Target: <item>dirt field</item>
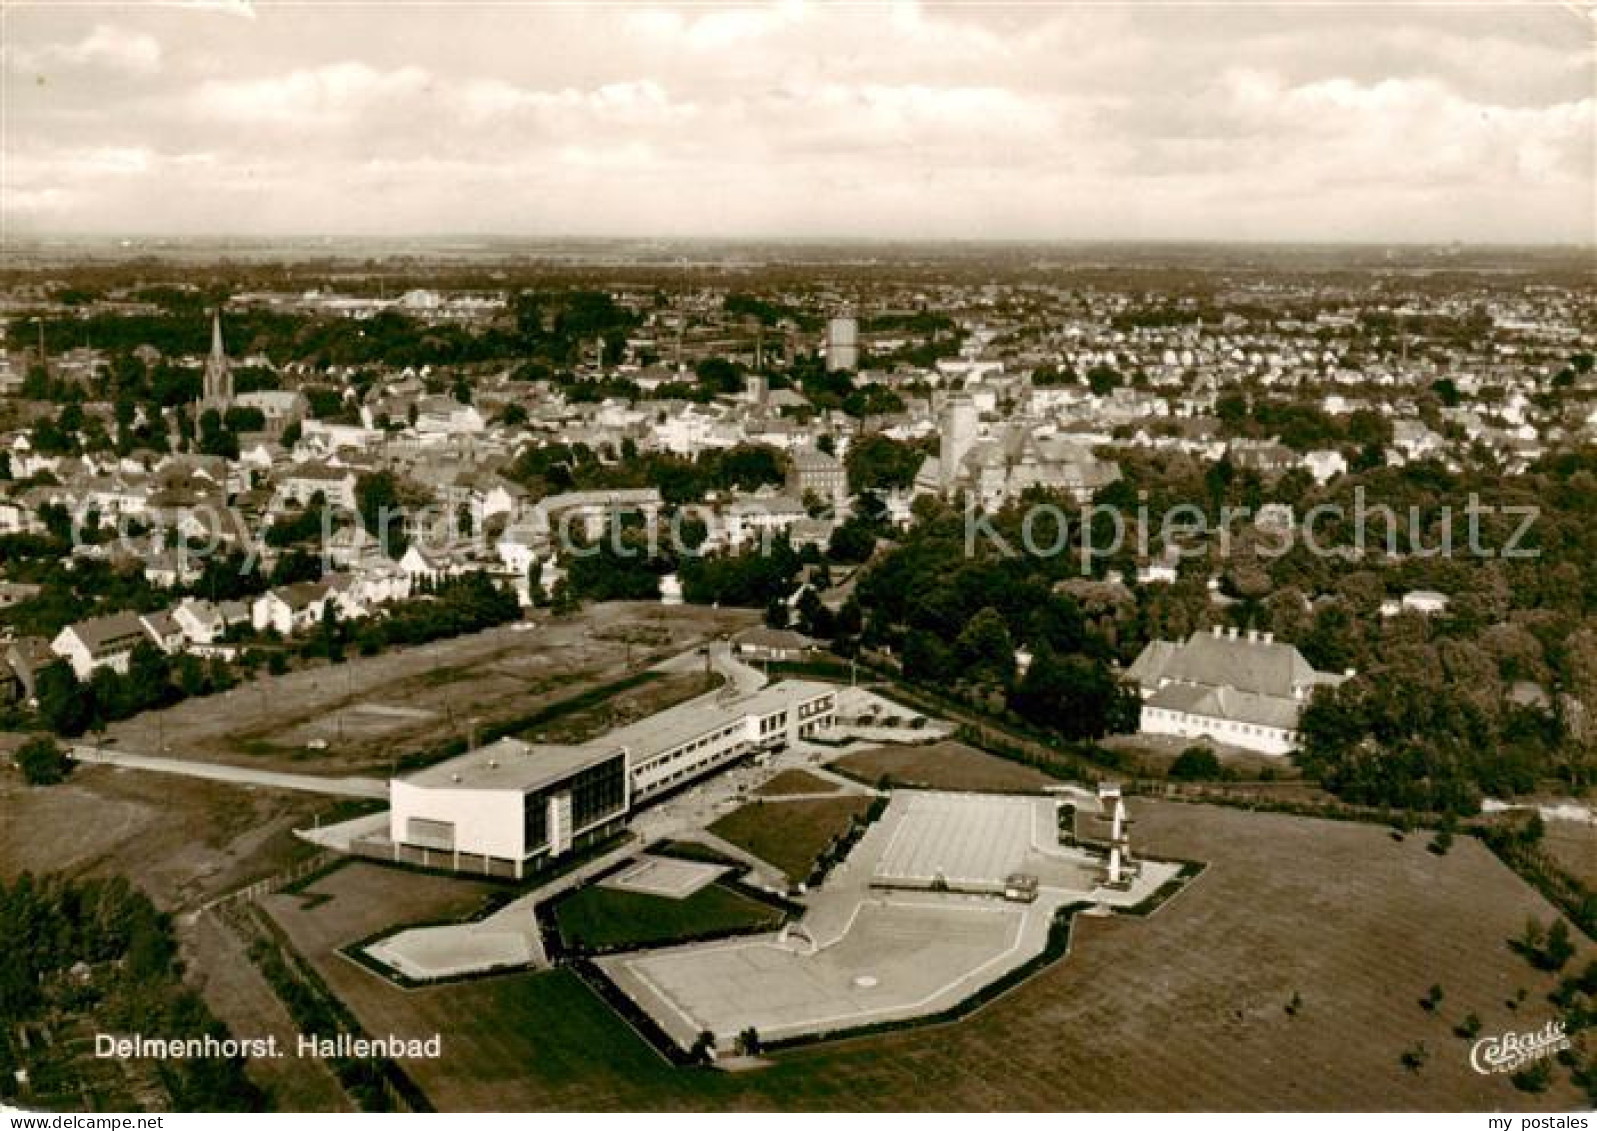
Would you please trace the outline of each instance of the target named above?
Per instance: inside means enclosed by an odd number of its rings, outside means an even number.
[[[852,796],[838,798],[758,802],[746,805],[714,822],[708,830],[769,863],[795,882],[802,881],[810,874],[819,856],[831,842],[846,831],[852,818],[863,816],[870,804],[868,798]]]
[[[89,766],[79,767],[67,784],[43,789],[27,789],[14,774],[0,774],[0,874],[14,875],[23,871],[62,871],[72,874],[126,874],[164,908],[185,908],[274,873],[312,854],[312,849],[290,836],[292,828],[310,825],[315,813],[331,813],[335,806],[328,799],[136,771]]]
[[[190,980],[202,992],[214,1013],[240,1038],[276,1037],[280,1048],[293,1049],[298,1036],[297,1026],[262,974],[250,960],[244,942],[211,913],[198,916],[185,934],[185,960],[190,972]],[[296,1058],[255,1058],[247,1068],[252,1079],[269,1092],[278,1111],[326,1110],[339,1111],[355,1110],[330,1070],[321,1062]]]
[[[531,622],[274,677],[264,675],[225,694],[186,701],[164,712],[151,712],[112,726],[109,732],[125,750],[198,758],[307,773],[386,773],[396,756],[469,734],[470,730],[517,718],[594,684],[615,679],[710,638],[748,626],[758,618],[749,611],[616,603],[591,607],[568,619]]]
[[[262,902],[267,911],[288,932],[303,954],[329,958],[360,978],[382,986],[389,983],[334,953],[339,947],[387,928],[415,922],[442,922],[466,918],[501,888],[488,882],[409,871],[356,860],[315,881],[299,893],[273,895]]]
[[[310,857],[313,849],[290,836],[293,828],[309,825],[317,813],[331,818],[341,808],[328,799],[100,767],[79,767],[69,783],[45,789],[25,789],[13,773],[0,776],[0,875],[57,870],[77,875],[126,875],[164,908],[183,911]],[[203,995],[215,1014],[239,1036],[276,1035],[289,1045],[294,1031],[286,1012],[245,955],[242,945],[211,916],[183,913],[175,920],[188,979]],[[322,1066],[263,1060],[251,1063],[249,1073],[286,1110],[345,1110],[349,1106],[332,1076]]]
[[[1423,837],[1395,843],[1384,828],[1179,804],[1135,801],[1132,837],[1147,851],[1209,860],[1206,874],[1150,919],[1080,920],[1071,955],[973,1017],[952,1025],[794,1050],[764,1071],[734,1075],[672,1070],[568,972],[522,975],[405,993],[340,960],[317,959],[373,1032],[444,1032],[445,1058],[411,1067],[440,1109],[661,1108],[919,1109],[1380,1110],[1570,1109],[1581,1103],[1561,1069],[1553,1089],[1540,1097],[1516,1092],[1505,1078],[1474,1074],[1451,1026],[1473,1009],[1489,1033],[1537,1028],[1552,1015],[1542,996],[1554,984],[1504,945],[1530,914],[1549,921],[1553,909],[1467,837],[1442,858],[1425,851]],[[1417,1074],[1400,1067],[1398,1057],[1419,1040],[1432,1056]],[[1432,983],[1442,984],[1446,998],[1437,1016],[1417,1004]],[[1523,986],[1530,996],[1516,1011],[1504,1004]],[[1295,992],[1304,1003],[1297,1018],[1284,1009]],[[367,923],[350,922],[351,938]]]
[[[886,774],[897,784],[960,791],[1013,791],[1036,790],[1059,782],[1038,769],[996,757],[959,742],[945,741],[923,746],[878,748],[847,755],[831,763],[835,768],[873,784]]]
[[[1581,824],[1565,821],[1546,821],[1542,847],[1565,871],[1579,879],[1589,887],[1597,888],[1597,825]]]
[[[536,727],[521,735],[529,741],[557,744],[580,744],[591,740],[606,732],[642,719],[722,686],[725,681],[718,673],[690,672],[656,673],[656,678],[606,697],[592,706],[565,714],[545,725]]]

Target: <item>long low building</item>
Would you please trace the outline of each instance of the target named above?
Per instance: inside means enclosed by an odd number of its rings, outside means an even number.
[[[605,735],[605,741],[628,749],[634,799],[641,802],[681,786],[747,754],[779,748],[831,724],[836,712],[836,686],[816,682],[794,680],[778,682],[748,695],[704,697],[672,708]]]
[[[520,878],[550,860],[616,831],[634,806],[662,796],[749,755],[776,749],[829,726],[836,714],[836,686],[796,680],[780,682],[746,695],[715,693],[674,707],[578,746],[538,745],[510,738],[391,781],[388,837],[369,837],[353,846],[363,853],[420,865]]]

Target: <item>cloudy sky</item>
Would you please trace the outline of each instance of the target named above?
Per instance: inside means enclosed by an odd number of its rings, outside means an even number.
[[[1228,239],[1350,241],[1596,242],[1597,22],[1589,4],[1181,3],[578,5],[523,3],[281,3],[228,0],[101,4],[0,1],[4,123],[0,211],[10,232],[225,234],[535,234]]]

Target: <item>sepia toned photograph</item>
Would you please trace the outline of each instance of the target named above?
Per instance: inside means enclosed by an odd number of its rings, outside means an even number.
[[[1087,1131],[1191,1124],[1226,1113],[1367,1117],[1384,1127],[1594,1131],[1597,1105],[1597,6],[1585,0],[595,0],[0,0],[0,1131],[167,1131],[337,1113],[466,1121],[637,1112],[673,1121],[849,1112],[906,1125],[920,1113],[1067,1113]]]

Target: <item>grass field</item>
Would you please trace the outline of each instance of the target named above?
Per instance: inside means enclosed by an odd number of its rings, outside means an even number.
[[[897,784],[958,791],[1012,791],[1037,790],[1059,782],[1038,769],[991,755],[957,741],[944,741],[928,745],[908,747],[883,747],[845,755],[831,763],[834,768],[873,783],[888,775]]]
[[[406,1066],[441,1110],[756,1108],[780,1109],[1555,1110],[1581,1106],[1562,1069],[1552,1090],[1535,1097],[1468,1068],[1468,1043],[1450,1032],[1466,1011],[1478,1012],[1487,1034],[1539,1028],[1552,1014],[1543,997],[1554,983],[1505,946],[1529,915],[1551,920],[1551,908],[1475,842],[1462,837],[1444,858],[1427,852],[1421,836],[1395,842],[1384,828],[1211,807],[1133,800],[1133,842],[1146,852],[1205,859],[1210,866],[1193,885],[1149,919],[1079,919],[1071,955],[963,1022],[782,1052],[765,1071],[732,1075],[671,1068],[568,971],[528,974],[405,992],[354,967],[329,949],[382,925],[384,898],[330,932],[336,899],[285,924],[372,1032],[444,1033],[444,1058]],[[1400,1053],[1422,1040],[1432,1055],[1418,1073],[1400,1067]],[[1446,992],[1436,1015],[1417,1004],[1434,982]],[[1296,992],[1304,1004],[1295,1018],[1284,1007]],[[1516,1010],[1507,1007],[1520,987],[1528,996]],[[396,887],[386,897],[410,904]]]
[[[29,790],[11,773],[0,773],[0,877],[9,878],[23,871],[127,876],[164,909],[187,909],[310,857],[313,847],[292,837],[289,830],[309,825],[316,813],[328,819],[343,806],[321,798],[106,767],[79,767],[66,785]],[[184,915],[174,918],[189,981],[237,1037],[275,1036],[291,1047],[294,1030],[285,1010],[244,954],[241,944],[209,915]],[[284,1109],[342,1110],[347,1104],[335,1080],[320,1063],[285,1059],[252,1061],[248,1071],[255,1082],[269,1089]]]
[[[802,881],[810,874],[823,851],[848,829],[853,819],[864,815],[870,803],[868,798],[852,796],[803,800],[754,802],[729,813],[709,826],[709,831],[769,863],[795,882]]]
[[[774,797],[808,794],[837,792],[841,787],[835,782],[801,769],[789,769],[781,771],[758,787],[754,792],[759,796]]]
[[[569,949],[603,951],[689,940],[711,934],[758,928],[777,929],[783,917],[780,911],[718,883],[712,883],[682,900],[592,886],[584,888],[560,902],[556,915],[563,944]]]
[[[509,626],[274,677],[263,675],[225,694],[187,700],[163,712],[147,712],[109,728],[123,749],[154,753],[166,747],[171,755],[319,773],[387,773],[396,755],[468,738],[469,732],[512,721],[709,639],[756,622],[758,615],[745,610],[719,610],[640,603],[612,603],[590,606],[572,617]],[[663,641],[656,646],[627,642],[628,636]]]

